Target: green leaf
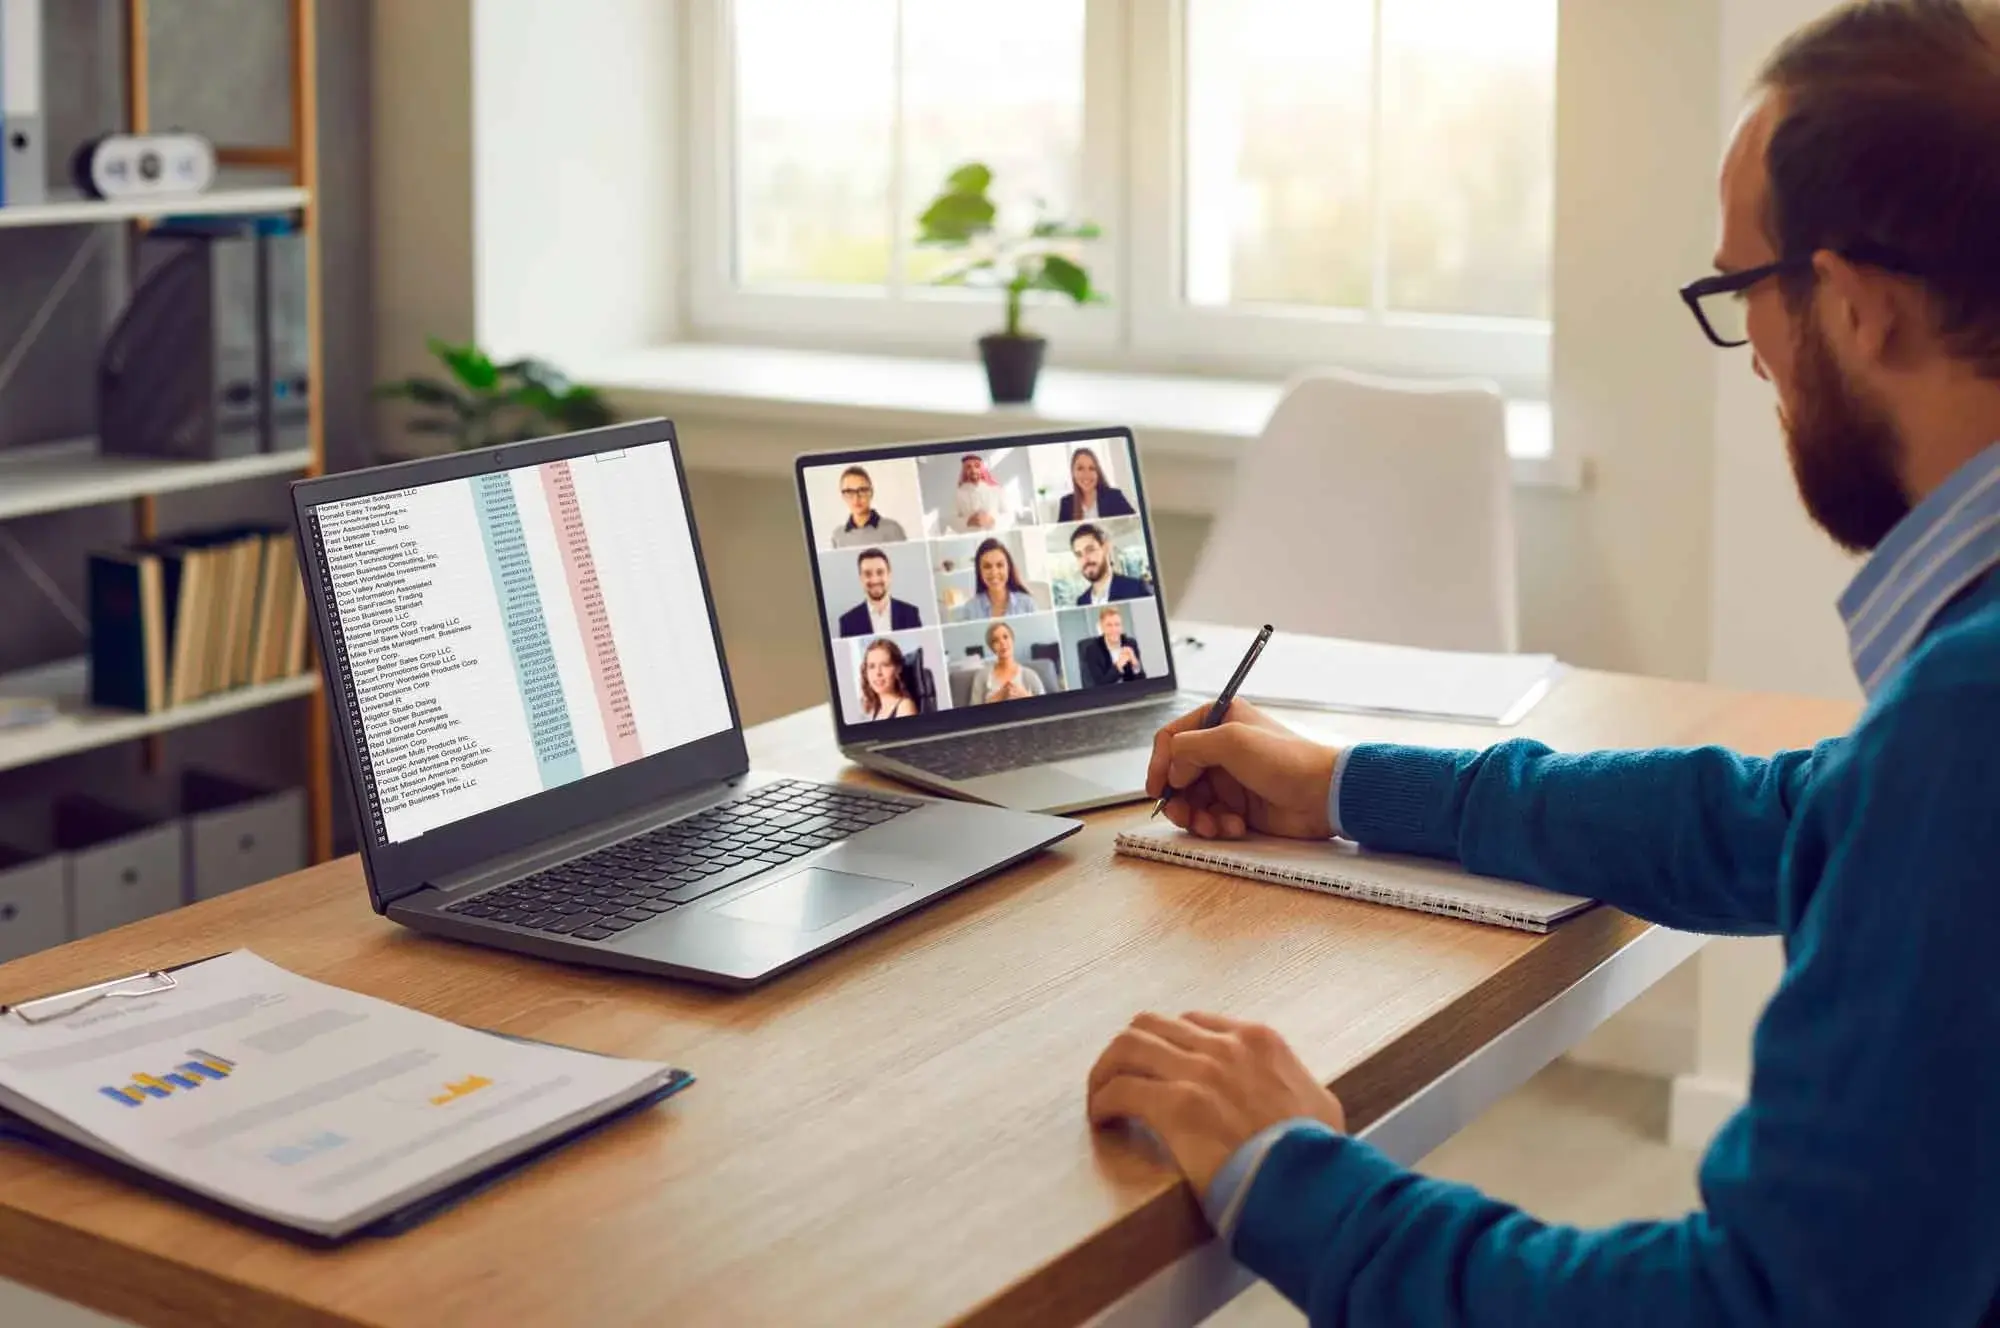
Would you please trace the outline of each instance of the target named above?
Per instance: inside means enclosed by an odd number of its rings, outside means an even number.
[[[552,364],[543,360],[528,358],[500,366],[498,371],[501,375],[517,378],[524,383],[542,388],[554,396],[560,397],[571,389],[570,381],[562,371]]]
[[[513,403],[534,414],[544,416],[552,415],[557,408],[558,403],[554,395],[534,384],[527,384],[511,393],[509,398]]]
[[[940,286],[966,286],[971,284],[970,279],[973,275],[994,270],[996,261],[989,257],[983,257],[957,265],[938,274],[930,279],[930,284]]]
[[[404,399],[423,405],[448,409],[462,417],[469,415],[473,408],[471,403],[452,386],[436,379],[418,376],[380,384],[373,389],[372,395],[379,399]]]
[[[573,430],[603,427],[614,422],[614,413],[596,390],[588,387],[575,387],[561,398],[556,418],[568,428]]]
[[[540,436],[551,432],[599,427],[614,421],[613,413],[596,389],[584,386],[572,386],[560,393],[551,392],[539,384],[529,383],[511,393],[508,400],[535,418],[523,427],[540,431],[529,436]]]
[[[497,384],[498,370],[491,359],[474,345],[456,346],[432,337],[429,344],[432,353],[443,362],[456,378],[467,387],[477,391],[489,390]]]
[[[991,200],[979,194],[949,192],[940,195],[919,218],[919,244],[964,244],[991,230],[997,211]]]
[[[1102,230],[1098,223],[1090,221],[1073,222],[1045,219],[1036,222],[1031,231],[1031,237],[1041,239],[1057,238],[1083,240],[1095,240],[1101,238]]]
[[[1057,291],[1068,296],[1079,306],[1099,301],[1102,297],[1093,290],[1089,273],[1078,264],[1060,255],[1050,254],[1043,259],[1041,270],[1035,284],[1038,288]]]
[[[951,193],[974,195],[984,195],[990,187],[993,177],[991,169],[983,163],[973,162],[957,168],[947,177],[945,190]]]

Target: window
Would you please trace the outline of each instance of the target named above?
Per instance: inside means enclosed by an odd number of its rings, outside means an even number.
[[[942,269],[945,256],[910,246],[911,224],[954,167],[975,158],[987,161],[1010,188],[1064,210],[1076,202],[1083,120],[1084,0],[1006,0],[1005,20],[983,0],[734,0],[736,201],[733,219],[733,279],[746,288],[823,285],[877,287],[891,294]]]
[[[1045,304],[1032,319],[1077,361],[1142,368],[1194,364],[1226,371],[1276,373],[1310,363],[1340,363],[1392,373],[1491,375],[1517,395],[1545,388],[1553,195],[1556,0],[840,0],[696,0],[691,34],[692,316],[700,334],[954,350],[995,323],[991,298],[926,284],[950,258],[913,245],[914,220],[952,167],[977,158],[995,167],[995,197],[1099,220],[1106,234],[1086,255],[1112,305],[1084,310]]]

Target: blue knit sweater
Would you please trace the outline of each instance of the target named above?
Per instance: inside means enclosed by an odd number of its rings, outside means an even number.
[[[1601,898],[1639,917],[1697,932],[1782,935],[1788,968],[1755,1033],[1750,1104],[1724,1127],[1700,1167],[1705,1212],[1590,1231],[1547,1224],[1462,1186],[1417,1177],[1364,1143],[1305,1126],[1284,1133],[1259,1165],[1232,1232],[1234,1254],[1322,1325],[1952,1325],[2000,1321],[2000,677],[2000,571],[1976,583],[1939,616],[1848,737],[1762,761],[1711,749],[1563,757],[1523,740],[1477,754],[1362,745],[1349,756],[1338,796],[1344,831],[1372,847],[1456,859],[1472,870]]]

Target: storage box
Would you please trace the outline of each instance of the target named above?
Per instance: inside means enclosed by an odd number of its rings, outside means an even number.
[[[55,806],[56,846],[68,854],[72,934],[82,938],[179,907],[184,897],[184,830],[180,820],[161,821],[93,798],[79,796],[59,799]]]
[[[207,899],[303,869],[306,864],[305,797],[300,789],[276,791],[196,769],[183,774],[181,805],[186,818],[186,876],[191,899]]]
[[[69,939],[68,881],[65,860],[57,854],[36,855],[0,843],[0,963],[59,945]]]

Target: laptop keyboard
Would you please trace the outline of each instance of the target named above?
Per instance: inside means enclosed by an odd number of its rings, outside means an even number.
[[[1138,747],[1150,748],[1156,731],[1186,711],[1185,702],[1177,700],[1156,705],[1090,713],[1057,720],[992,729],[878,749],[883,754],[942,779],[963,780],[1069,759]]]
[[[740,881],[884,823],[925,804],[916,799],[783,780],[743,797],[448,906],[445,912],[588,941],[602,941]]]

